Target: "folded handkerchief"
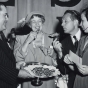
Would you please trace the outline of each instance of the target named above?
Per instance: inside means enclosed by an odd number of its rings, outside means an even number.
[[[70,50],[69,53],[69,58],[70,56],[69,60],[73,61],[74,63],[82,65],[82,58],[77,55]]]

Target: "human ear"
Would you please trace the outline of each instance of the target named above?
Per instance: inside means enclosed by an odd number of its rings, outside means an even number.
[[[79,24],[78,20],[74,20],[74,25],[78,25]]]

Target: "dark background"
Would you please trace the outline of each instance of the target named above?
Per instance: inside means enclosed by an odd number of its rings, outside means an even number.
[[[15,0],[9,0],[5,2],[2,1],[1,3],[5,4],[7,6],[15,6]]]

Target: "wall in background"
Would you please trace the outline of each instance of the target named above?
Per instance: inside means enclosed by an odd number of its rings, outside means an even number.
[[[27,15],[28,14],[30,14],[30,12],[35,11],[39,11],[44,13],[46,20],[45,24],[44,31],[48,33],[52,33],[54,31],[55,27],[57,24],[58,21],[59,23],[58,19],[56,19],[57,16],[61,17],[67,9],[74,9],[78,11],[80,11],[83,7],[84,9],[84,6],[88,6],[87,4],[88,2],[88,0],[81,0],[81,2],[77,5],[73,7],[63,7],[56,5],[53,7],[51,7],[51,0],[15,0],[15,6],[7,6],[8,11],[9,15],[9,20],[7,28],[8,30],[5,32],[7,33],[9,32],[11,28],[15,27],[17,25],[17,21],[21,19]],[[60,30],[59,28],[58,30]]]

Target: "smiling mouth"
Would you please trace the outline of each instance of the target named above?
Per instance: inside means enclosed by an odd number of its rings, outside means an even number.
[[[36,27],[38,28],[34,28],[39,31],[40,29],[40,27]]]

